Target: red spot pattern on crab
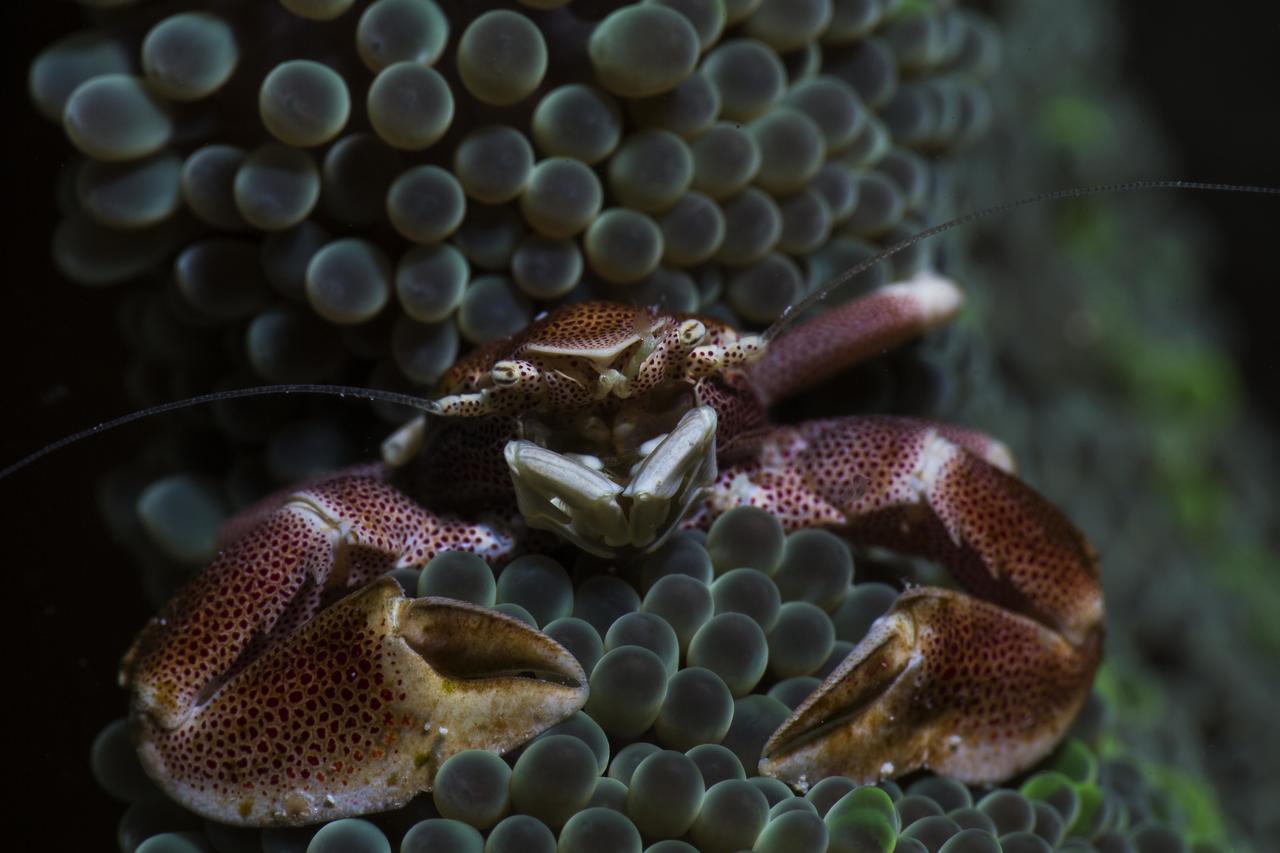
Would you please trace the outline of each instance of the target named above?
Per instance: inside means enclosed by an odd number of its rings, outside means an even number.
[[[1051,504],[1020,481],[977,455],[992,450],[992,440],[974,432],[908,418],[864,417],[817,421],[760,432],[750,442],[751,453],[722,470],[706,508],[692,523],[702,524],[735,504],[749,504],[773,512],[788,531],[810,526],[840,528],[856,541],[913,553],[942,562],[967,589],[987,600],[1028,615],[1078,640],[1101,619],[1096,556],[1079,531]]]
[[[920,707],[917,716],[927,717],[932,709],[950,708],[950,736],[976,743],[1016,743],[1029,731],[1035,731],[1047,717],[1055,716],[1063,701],[1073,702],[1073,692],[1089,668],[1091,655],[1061,654],[1061,644],[1031,620],[1010,619],[1007,611],[977,599],[938,599],[929,604],[933,612],[927,627],[920,631],[921,681],[925,686],[915,695]]]
[[[339,475],[298,492],[222,551],[212,564],[183,589],[139,635],[121,665],[121,683],[133,686],[135,710],[149,715],[167,729],[179,725],[192,710],[264,648],[312,619],[324,605],[397,566],[421,566],[442,550],[467,550],[493,561],[511,552],[512,543],[504,534],[491,527],[432,514],[377,477]]]
[[[269,648],[250,665],[246,676],[230,680],[219,692],[217,705],[193,717],[191,724],[170,732],[152,731],[149,746],[168,771],[182,777],[193,790],[211,796],[252,793],[261,785],[278,786],[282,779],[297,782],[293,790],[323,798],[325,782],[349,782],[367,756],[398,735],[400,720],[385,709],[406,698],[401,668],[386,655],[381,633],[352,608],[330,608],[311,621],[301,635],[302,644]]]
[[[586,698],[586,676],[571,655],[537,630],[488,609],[440,598],[406,599],[393,579],[382,578],[322,611],[290,635],[272,643],[211,693],[207,702],[190,707],[182,725],[167,728],[145,712],[137,716],[141,761],[167,792],[200,813],[238,824],[293,824],[396,807],[430,786],[437,768],[447,757],[463,749],[507,750],[581,707]],[[511,708],[531,708],[525,718],[512,718]],[[549,681],[528,674],[551,673]]]
[[[510,338],[479,347],[456,362],[442,377],[438,390],[445,394],[473,392],[489,385],[492,365],[499,360],[515,361],[525,358],[541,347],[558,347],[566,341],[583,350],[605,350],[625,345],[629,341],[649,333],[662,324],[659,316],[653,310],[612,303],[593,302],[574,306],[573,310],[557,310]]]

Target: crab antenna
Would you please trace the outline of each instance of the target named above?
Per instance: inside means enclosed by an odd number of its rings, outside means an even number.
[[[57,440],[35,451],[0,470],[0,481],[44,457],[78,441],[147,417],[218,401],[282,394],[310,394],[357,398],[403,405],[428,413],[434,413],[439,409],[433,401],[407,394],[391,391],[350,386],[315,384],[278,384],[220,391],[153,406],[106,421]]]
[[[964,214],[916,233],[893,244],[835,276],[805,298],[785,309],[780,317],[763,332],[762,336],[766,342],[774,339],[806,311],[826,298],[839,287],[889,258],[919,242],[965,224],[1035,203],[1117,192],[1152,189],[1180,189],[1227,192],[1269,194],[1280,194],[1280,187],[1241,185],[1174,180],[1138,180],[1054,191],[1006,202]]]

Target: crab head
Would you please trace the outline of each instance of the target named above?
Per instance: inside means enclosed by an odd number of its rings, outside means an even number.
[[[541,318],[517,335],[479,348],[461,360],[442,378],[432,409],[433,419],[484,442],[484,420],[501,422],[511,435],[501,449],[522,517],[529,526],[554,532],[584,549],[600,555],[656,547],[706,492],[716,477],[716,438],[722,407],[751,397],[733,390],[728,378],[763,355],[765,345],[759,336],[741,333],[716,320],[612,303],[586,302],[563,307]],[[387,440],[383,458],[400,465],[419,450],[430,424],[422,417]]]

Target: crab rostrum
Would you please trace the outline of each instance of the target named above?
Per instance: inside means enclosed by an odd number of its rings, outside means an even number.
[[[768,406],[952,318],[962,305],[960,290],[936,274],[923,274],[837,306],[768,342],[714,320],[610,303],[569,304],[459,361],[444,377],[430,412],[387,439],[383,462],[345,471],[275,496],[229,523],[221,555],[144,629],[123,664],[145,767],[173,797],[204,816],[236,824],[299,824],[396,807],[430,786],[440,763],[461,749],[509,750],[579,709],[587,697],[586,677],[572,655],[540,632],[494,611],[444,599],[405,599],[384,575],[394,567],[417,567],[446,550],[472,551],[495,565],[559,536],[601,556],[652,549],[678,526],[706,527],[730,508],[750,504],[775,514],[787,530],[824,526],[860,543],[937,559],[966,591],[912,587],[767,742],[759,769],[802,789],[833,773],[868,782],[926,767],[975,783],[1004,779],[1047,755],[1080,709],[1100,659],[1103,609],[1095,554],[1076,528],[1053,506],[1013,476],[1011,455],[1000,442],[967,428],[897,417],[847,417],[772,427]]]

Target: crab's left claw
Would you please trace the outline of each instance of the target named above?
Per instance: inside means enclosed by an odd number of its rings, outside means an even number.
[[[588,687],[583,669],[569,652],[539,631],[495,611],[443,598],[406,599],[395,581],[387,577],[347,597],[262,653],[208,696],[180,726],[167,729],[145,714],[138,719],[139,754],[151,775],[175,798],[212,820],[241,825],[295,825],[395,808],[430,787],[439,765],[462,749],[510,750],[584,705]]]
[[[1091,684],[1100,646],[1096,637],[1082,650],[1040,623],[966,594],[938,588],[920,588],[904,593],[822,685],[776,731],[765,746],[760,770],[803,788],[827,776],[843,775],[866,783],[924,767],[965,780],[985,782],[1008,778],[1038,760],[1057,742],[1077,712]]]
[[[842,530],[853,540],[940,561],[965,591],[925,587],[905,591],[846,659],[783,724],[764,747],[760,770],[801,787],[832,773],[870,782],[925,767],[977,784],[1005,779],[1043,757],[1055,746],[1087,697],[1102,650],[1103,608],[1096,555],[1083,536],[1059,510],[1006,470],[1013,462],[1002,444],[969,430],[905,418],[869,417],[815,421],[759,433],[756,446],[724,470],[707,505],[718,511],[743,502],[769,509],[791,528],[822,524]]]

